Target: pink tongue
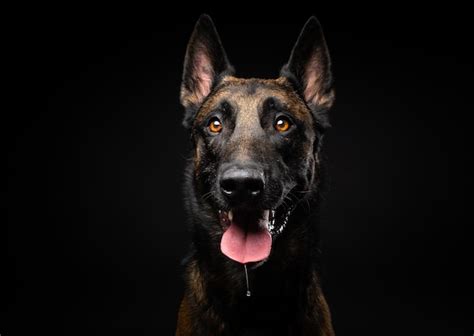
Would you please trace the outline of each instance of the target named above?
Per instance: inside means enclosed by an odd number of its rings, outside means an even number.
[[[265,259],[269,256],[271,249],[272,239],[271,235],[267,229],[262,227],[252,230],[248,230],[232,222],[229,228],[224,233],[221,240],[221,250],[224,255],[240,263],[256,262]]]

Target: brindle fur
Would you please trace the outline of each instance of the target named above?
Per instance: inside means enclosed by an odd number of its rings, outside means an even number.
[[[334,99],[329,58],[319,24],[315,18],[310,19],[303,30],[287,65],[283,67],[280,78],[269,80],[235,78],[211,20],[208,16],[202,16],[197,24],[187,50],[181,95],[181,101],[186,110],[184,125],[190,129],[194,146],[193,156],[186,169],[186,207],[192,230],[192,244],[191,251],[185,261],[185,294],[179,310],[176,335],[315,335],[334,336],[329,309],[320,286],[320,258],[317,216],[324,184],[324,167],[321,160],[321,143],[324,131],[328,126],[327,113]],[[270,189],[263,203],[281,205],[288,201],[297,204],[285,229],[273,242],[271,255],[263,265],[250,270],[249,277],[252,296],[246,297],[245,276],[243,266],[229,259],[220,252],[219,246],[223,231],[217,212],[223,205],[214,187],[220,164],[224,161],[240,162],[255,161],[268,171],[276,172],[280,185],[275,181],[267,181]],[[272,127],[265,124],[266,115],[273,116],[273,109],[283,110],[294,118],[298,130],[286,135],[274,135]],[[227,124],[219,137],[211,137],[203,131],[210,116],[223,109],[227,108]],[[268,107],[270,103],[278,104],[278,108]]]

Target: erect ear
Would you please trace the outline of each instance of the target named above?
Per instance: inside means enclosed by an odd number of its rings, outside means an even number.
[[[207,15],[203,13],[198,20],[188,44],[184,63],[184,67],[181,88],[181,104],[185,107],[186,113],[183,123],[185,127],[189,127],[196,112],[209,94],[222,77],[233,74],[233,68],[228,61],[226,54],[223,48],[219,37],[211,18]]]
[[[321,26],[318,20],[313,16],[307,22],[303,28],[290,56],[288,63],[281,70],[280,75],[289,79],[300,93],[315,116],[320,125],[325,128],[330,126],[327,116],[327,112],[334,102],[334,96],[333,81],[330,67],[331,65],[329,54]]]

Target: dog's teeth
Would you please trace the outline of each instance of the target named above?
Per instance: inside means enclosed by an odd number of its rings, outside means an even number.
[[[264,210],[262,213],[260,223],[268,230],[270,226],[271,221],[270,216],[270,211],[268,210]]]
[[[228,217],[229,221],[232,221],[233,218],[233,214],[231,209],[228,213]]]
[[[270,231],[273,236],[277,236],[282,233],[288,223],[290,216],[295,207],[291,207],[293,208],[288,209],[286,213],[284,213],[284,216],[279,220],[282,221],[278,223],[275,214],[275,210],[271,210],[271,220],[268,226]]]
[[[284,225],[283,225],[277,230],[277,234],[279,234],[283,231],[284,227]]]

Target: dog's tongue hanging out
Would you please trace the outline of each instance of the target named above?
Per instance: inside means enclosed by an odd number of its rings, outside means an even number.
[[[221,249],[222,253],[231,259],[243,264],[251,262],[257,262],[266,259],[269,255],[271,250],[272,240],[271,234],[268,230],[269,218],[269,210],[258,213],[229,212],[228,217],[230,224],[224,233],[221,240]]]

